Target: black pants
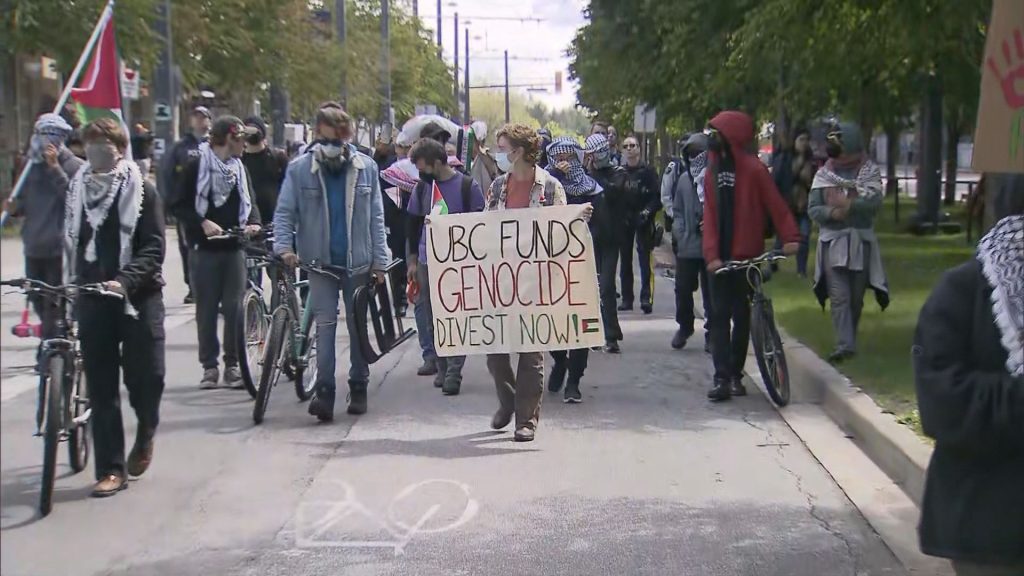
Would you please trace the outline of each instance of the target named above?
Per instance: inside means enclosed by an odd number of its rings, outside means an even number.
[[[652,258],[653,250],[646,247],[643,242],[637,242],[637,229],[634,225],[625,230],[619,247],[620,265],[620,288],[623,303],[632,305],[635,299],[634,294],[633,257],[634,245],[639,262],[641,281],[640,304],[653,305],[652,291],[653,277],[653,263]]]
[[[62,268],[63,264],[61,256],[50,258],[39,258],[25,257],[25,274],[26,278],[43,282],[52,285],[62,285]],[[56,303],[40,294],[31,294],[29,299],[37,316],[40,318],[42,330],[42,339],[56,337],[56,329],[59,318],[59,308]]]
[[[176,226],[177,230],[178,248],[181,259],[185,284],[189,287],[189,293],[191,293],[190,272],[190,264],[189,255],[191,251],[185,236],[185,226],[179,221]]]
[[[200,363],[204,369],[218,368],[218,355],[222,345],[224,353],[223,357],[225,366],[238,366],[238,354],[236,338],[238,306],[247,283],[244,253],[239,250],[194,250],[191,256],[192,277],[194,281],[192,287],[195,300],[197,332]],[[217,333],[219,310],[223,311],[224,321],[223,340],[218,342]]]
[[[617,314],[616,274],[619,252],[614,245],[606,245],[595,248],[595,256],[598,260],[600,304],[605,334],[605,341],[622,341],[623,337]]]
[[[581,380],[588,365],[589,353],[589,349],[583,348],[566,351],[552,351],[550,353],[556,364],[565,366],[567,362],[567,371],[569,379],[577,382]]]
[[[716,381],[726,381],[742,377],[748,347],[750,331],[750,287],[744,271],[736,271],[711,276],[711,296],[712,304],[710,318],[712,353],[715,372],[714,377]]]
[[[688,336],[693,334],[694,330],[695,313],[694,292],[700,287],[705,310],[705,317],[704,328],[708,331],[712,299],[709,292],[708,277],[705,264],[703,258],[682,258],[676,257],[675,289],[676,309],[676,321],[680,328]]]
[[[130,402],[138,420],[139,433],[151,437],[159,425],[159,406],[164,387],[165,361],[164,303],[162,293],[156,293],[137,304],[138,318],[131,318],[125,314],[123,301],[84,294],[77,302],[77,313],[84,368],[91,404],[95,470],[97,481],[110,474],[125,476],[125,442],[121,411],[119,382],[122,371]]]

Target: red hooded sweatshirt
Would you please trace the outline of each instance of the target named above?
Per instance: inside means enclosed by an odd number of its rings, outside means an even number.
[[[724,111],[715,116],[709,124],[721,133],[727,141],[735,161],[735,176],[733,210],[734,218],[731,260],[740,260],[753,258],[765,252],[765,229],[768,216],[785,244],[799,242],[799,232],[792,214],[763,163],[746,149],[754,139],[754,123],[747,114],[736,111]],[[709,165],[705,179],[705,197],[703,243],[703,252],[706,263],[722,259],[720,250],[717,202],[714,179],[720,159],[717,153],[709,152]]]

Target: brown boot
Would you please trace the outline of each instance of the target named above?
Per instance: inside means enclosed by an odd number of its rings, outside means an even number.
[[[122,490],[127,489],[128,485],[127,481],[124,477],[114,474],[110,474],[100,480],[95,484],[91,495],[94,497],[108,497],[113,495]]]
[[[136,441],[129,454],[127,461],[127,471],[132,476],[138,477],[145,473],[152,461],[154,448],[154,443],[151,435],[137,435]]]

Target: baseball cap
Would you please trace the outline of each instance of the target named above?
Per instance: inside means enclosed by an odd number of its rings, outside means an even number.
[[[261,136],[266,137],[266,125],[262,118],[258,116],[250,116],[244,120],[244,124],[247,126],[255,127],[259,132]]]
[[[204,116],[209,119],[212,119],[212,115],[210,111],[207,107],[203,106],[195,106],[192,111],[192,115],[200,115]]]
[[[214,121],[210,131],[210,138],[219,140],[227,138],[229,136],[242,137],[259,133],[258,129],[252,126],[246,126],[238,117],[230,115],[225,115],[219,117]]]

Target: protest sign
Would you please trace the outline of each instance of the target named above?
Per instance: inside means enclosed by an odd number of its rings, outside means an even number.
[[[974,143],[972,167],[979,172],[1005,172],[1024,173],[1024,4],[1019,0],[994,0],[990,24],[987,33],[985,54],[982,70],[981,90]]]
[[[551,207],[441,216],[432,216],[427,229],[427,254],[435,349],[439,356],[526,352],[587,348],[604,344],[593,243],[580,206]]]

